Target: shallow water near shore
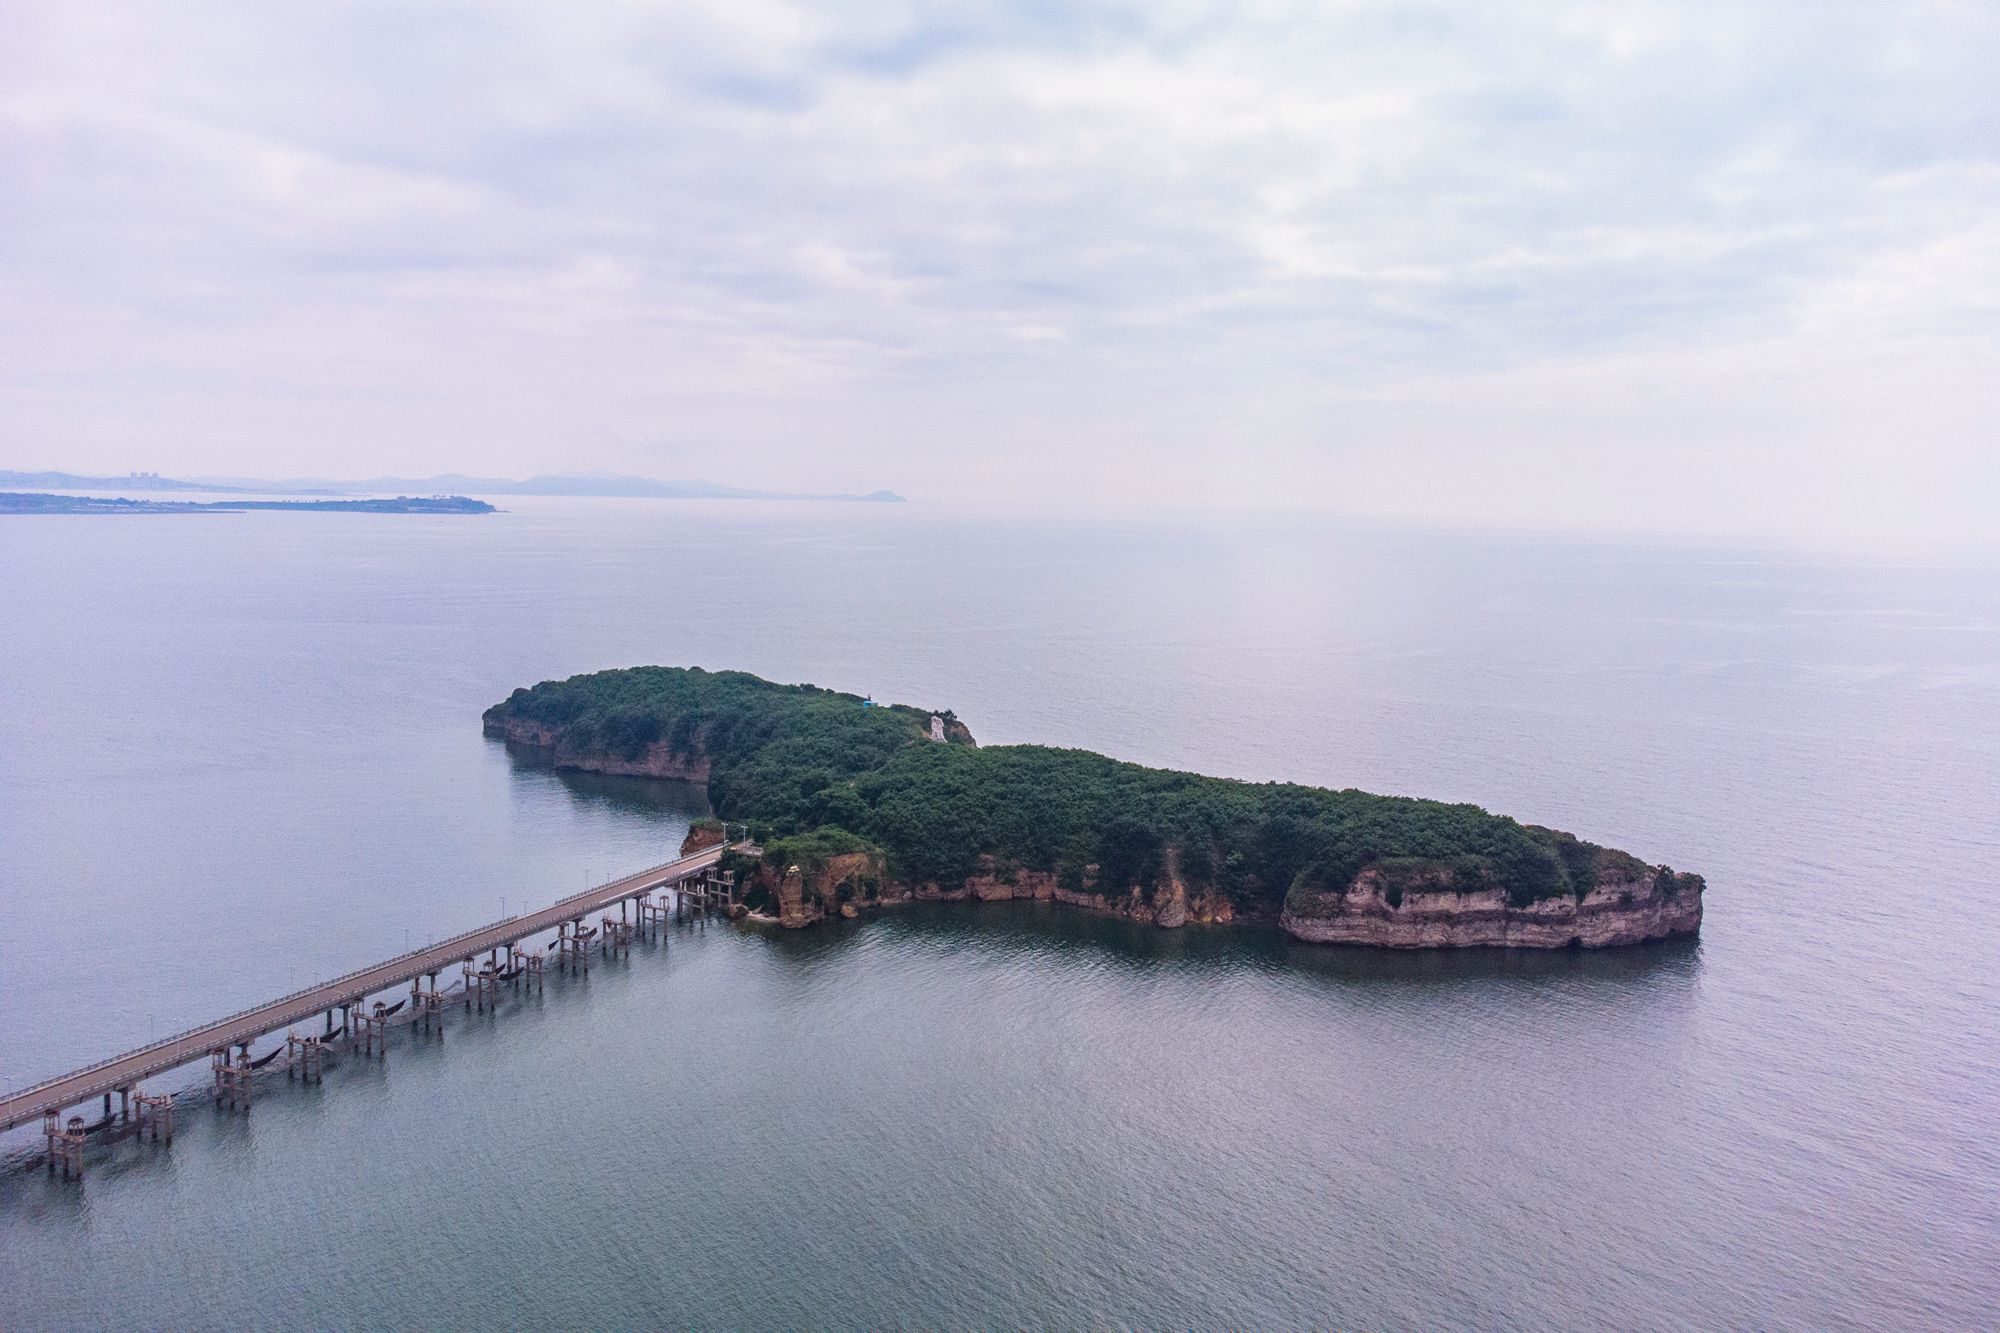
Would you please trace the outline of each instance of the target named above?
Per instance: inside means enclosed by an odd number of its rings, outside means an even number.
[[[983,743],[1036,740],[1208,772],[1470,800],[1709,876],[1701,941],[1602,952],[1393,954],[1298,945],[1268,927],[1159,931],[1039,904],[905,906],[805,933],[686,927],[487,1017],[454,1015],[441,1042],[399,1032],[383,1062],[347,1061],[309,1090],[267,1075],[248,1116],[188,1100],[174,1146],[99,1149],[81,1186],[48,1180],[33,1132],[0,1138],[0,1326],[988,1324],[1969,1327],[2000,1323],[2000,894],[2000,577],[1989,571],[1593,543],[1533,543],[1274,520],[1242,523],[1000,521],[904,507],[521,500],[487,519],[344,515],[9,520],[0,539],[0,1079],[11,1088],[665,857],[704,802],[693,788],[550,772],[479,736],[478,712],[518,684],[650,661],[730,667],[957,710]]]

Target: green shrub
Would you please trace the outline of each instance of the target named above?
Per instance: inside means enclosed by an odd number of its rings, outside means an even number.
[[[1304,873],[1315,886],[1344,886],[1365,866],[1384,870],[1398,899],[1422,868],[1447,867],[1461,886],[1501,887],[1515,904],[1589,889],[1599,876],[1641,865],[1635,859],[1552,830],[1524,825],[1473,806],[1275,783],[1253,784],[1123,763],[1091,752],[1039,746],[977,747],[961,735],[942,746],[927,740],[930,710],[864,705],[859,697],[808,686],[775,684],[744,673],[650,667],[590,674],[517,691],[488,717],[519,717],[567,728],[564,748],[630,756],[663,737],[678,753],[707,756],[710,802],[721,817],[746,823],[765,846],[767,865],[815,867],[846,851],[879,851],[894,881],[960,886],[989,856],[1004,876],[1021,869],[1054,873],[1066,890],[1083,891],[1089,865],[1099,866],[1098,891],[1155,890],[1173,849],[1187,881],[1219,888],[1243,905],[1275,907]]]

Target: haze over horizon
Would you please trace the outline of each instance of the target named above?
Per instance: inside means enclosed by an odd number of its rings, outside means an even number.
[[[2000,96],[1991,75],[2000,9],[1973,4],[1537,3],[1488,14],[1445,5],[975,7],[898,6],[866,14],[780,3],[331,9],[30,3],[11,4],[0,77],[0,467],[274,477],[637,475],[776,491],[875,491],[952,504],[1309,508],[1386,519],[1863,547],[1985,549],[2000,480]]]

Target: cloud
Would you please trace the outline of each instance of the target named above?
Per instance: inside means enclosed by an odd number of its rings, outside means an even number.
[[[1760,494],[1825,457],[1909,457],[1899,397],[1926,394],[1914,520],[1972,528],[1961,479],[1991,447],[2000,189],[2000,101],[1983,58],[2000,39],[1992,6],[1732,3],[953,5],[543,4],[127,7],[78,2],[28,8],[0,79],[0,427],[23,462],[367,473],[407,458],[483,472],[648,466],[643,440],[696,441],[694,461],[745,483],[844,484],[859,474],[944,497],[1266,501],[1401,509],[1468,463],[1466,393],[1502,414],[1511,458],[1548,484],[1509,499],[1495,521],[1562,521],[1625,498],[1616,478],[1688,469],[1636,522],[1754,532],[1758,513],[1700,504],[1721,402]],[[1764,507],[1776,535],[1857,526],[1838,495],[1807,513]]]

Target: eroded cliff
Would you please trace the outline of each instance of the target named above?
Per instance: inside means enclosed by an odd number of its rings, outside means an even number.
[[[590,737],[579,743],[563,725],[489,712],[482,725],[485,735],[547,752],[557,767],[616,775],[639,776],[703,784],[711,779],[711,762],[699,738],[681,751],[669,739],[652,740],[631,755],[606,749]]]
[[[1450,866],[1417,863],[1369,866],[1339,889],[1299,882],[1287,895],[1279,922],[1290,935],[1312,942],[1362,944],[1400,948],[1484,946],[1548,948],[1617,946],[1699,932],[1702,915],[1703,879],[1635,862],[1602,871],[1587,892],[1516,902],[1501,888],[1477,882],[1466,884]]]
[[[1401,948],[1504,947],[1528,948],[1609,947],[1699,932],[1704,884],[1701,877],[1634,862],[1606,875],[1585,894],[1512,903],[1503,888],[1461,883],[1448,865],[1369,867],[1337,891],[1295,884],[1276,920],[1287,933],[1306,942]],[[748,872],[752,896],[769,898],[779,925],[800,928],[883,905],[908,902],[1045,901],[1167,928],[1271,918],[1251,905],[1247,911],[1213,886],[1190,885],[1176,867],[1149,890],[1138,884],[1107,892],[1091,865],[1081,887],[1066,887],[1052,871],[997,869],[990,857],[961,884],[901,883],[890,876],[878,854],[849,852],[812,867],[761,863]]]

